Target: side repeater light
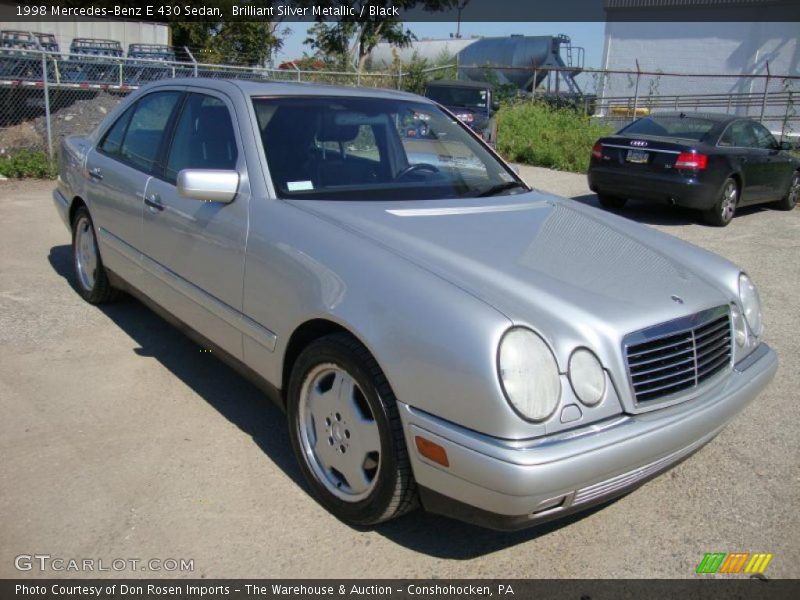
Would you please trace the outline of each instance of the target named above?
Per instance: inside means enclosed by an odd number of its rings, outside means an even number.
[[[449,460],[445,449],[440,445],[427,439],[417,435],[415,438],[415,444],[420,455],[432,461],[445,467],[449,467]]]

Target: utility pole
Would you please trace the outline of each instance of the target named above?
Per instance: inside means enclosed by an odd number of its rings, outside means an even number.
[[[456,40],[461,38],[460,28],[461,22],[461,14],[462,10],[466,7],[470,0],[463,0],[456,5],[458,13],[457,20],[457,30],[455,36]]]

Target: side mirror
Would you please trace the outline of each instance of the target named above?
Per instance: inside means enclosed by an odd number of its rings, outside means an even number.
[[[228,170],[185,169],[178,172],[177,183],[177,190],[180,196],[200,201],[228,203],[232,201],[237,193],[239,181],[239,175],[236,171]]]
[[[500,104],[498,101],[493,101],[491,104],[491,110],[494,112],[498,112],[496,111],[500,110],[501,105]]]
[[[780,150],[789,151],[795,149],[797,146],[797,144],[787,140],[783,140],[785,141],[781,141],[778,145],[778,149]]]

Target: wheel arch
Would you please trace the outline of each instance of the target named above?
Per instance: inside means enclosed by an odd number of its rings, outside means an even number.
[[[738,195],[737,206],[741,205],[743,201],[744,177],[741,171],[730,171],[722,181],[714,198],[714,202],[716,202],[721,194],[728,179],[733,179],[737,186]]]
[[[80,207],[86,207],[88,211],[87,203],[79,196],[72,197],[68,211],[68,215],[70,226],[72,226],[75,214]]]
[[[324,318],[312,318],[297,326],[290,336],[285,349],[281,371],[281,386],[283,393],[283,399],[285,404],[289,379],[296,360],[305,348],[315,341],[325,336],[337,333],[346,334],[365,346],[377,361],[374,354],[355,333],[340,323]]]

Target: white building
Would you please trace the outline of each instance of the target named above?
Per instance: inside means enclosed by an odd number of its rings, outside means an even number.
[[[602,68],[613,71],[620,70],[635,71],[638,67],[641,71],[665,74],[640,77],[638,95],[645,100],[651,96],[721,94],[763,94],[767,80],[748,75],[767,75],[767,63],[771,76],[768,89],[771,93],[793,88],[800,98],[800,80],[783,80],[781,76],[800,76],[800,25],[796,22],[752,22],[756,11],[768,10],[771,0],[630,0],[605,0],[608,19],[619,18],[623,10],[625,20],[609,20],[606,25]],[[605,97],[633,96],[636,77],[611,74],[606,81],[601,93]],[[727,106],[724,101],[717,102],[718,106],[700,106],[704,110],[715,110],[758,117],[761,111],[760,98],[752,97],[750,106]],[[696,7],[698,18],[710,19],[704,22],[668,22],[670,11],[682,11],[682,19]],[[767,106],[764,113],[773,131],[776,119],[784,117],[785,107]],[[646,19],[653,16],[653,9],[660,10],[658,22],[636,22],[637,14]],[[713,21],[715,14],[726,21]],[[680,73],[688,76],[671,76],[667,73]]]

